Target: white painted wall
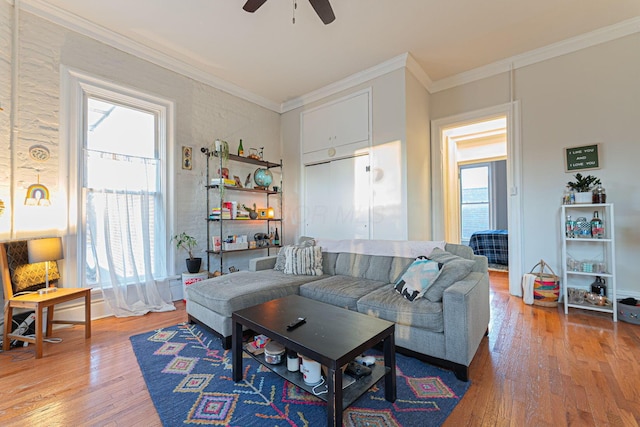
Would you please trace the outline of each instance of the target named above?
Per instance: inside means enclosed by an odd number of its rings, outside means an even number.
[[[430,127],[429,94],[418,80],[409,71],[405,69],[406,116],[407,164],[407,208],[408,240],[429,240],[433,238],[431,227],[431,180],[430,165],[431,161],[430,150]]]
[[[531,269],[542,257],[559,275],[561,270],[560,241],[561,224],[559,216],[561,196],[566,183],[573,175],[564,171],[563,148],[602,142],[602,169],[588,172],[600,177],[607,191],[608,201],[615,203],[616,217],[616,247],[618,283],[619,294],[640,297],[640,286],[634,266],[640,253],[640,230],[638,223],[640,208],[640,186],[634,176],[640,154],[640,145],[638,141],[638,123],[640,119],[640,35],[638,33],[518,69],[514,73],[514,99],[521,102],[522,183],[523,269]],[[431,99],[431,118],[438,119],[509,102],[509,74],[501,74],[496,76],[432,94]]]

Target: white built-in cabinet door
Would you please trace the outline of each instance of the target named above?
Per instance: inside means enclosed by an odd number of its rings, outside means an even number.
[[[359,93],[302,113],[302,142],[303,154],[323,150],[334,148],[345,145],[369,140],[369,91]]]
[[[370,196],[369,155],[363,155],[319,164],[305,166],[305,204],[303,208],[304,228],[304,235],[313,237],[333,239],[370,239]]]

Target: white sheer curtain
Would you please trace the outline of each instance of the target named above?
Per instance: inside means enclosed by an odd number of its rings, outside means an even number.
[[[158,280],[166,280],[165,254],[166,246],[164,239],[156,239],[156,236],[165,236],[164,230],[162,198],[155,190],[157,160],[128,156],[103,153],[87,150],[87,166],[94,168],[92,175],[99,169],[110,175],[110,184],[113,184],[113,176],[123,177],[117,189],[106,189],[100,185],[85,189],[86,203],[86,271],[88,283],[99,283],[106,301],[116,317],[137,316],[153,311],[159,312],[175,310],[174,305],[163,298],[158,287]]]

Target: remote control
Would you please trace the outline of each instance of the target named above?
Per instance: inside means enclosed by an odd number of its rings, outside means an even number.
[[[306,318],[302,317],[300,317],[288,325],[287,326],[287,330],[292,330],[305,323],[306,323]]]

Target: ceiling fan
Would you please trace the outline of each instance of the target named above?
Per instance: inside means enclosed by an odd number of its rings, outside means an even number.
[[[319,17],[325,25],[330,23],[335,20],[335,16],[331,6],[329,0],[309,0],[309,1]],[[265,0],[247,0],[243,8],[245,11],[253,13],[267,1]]]

